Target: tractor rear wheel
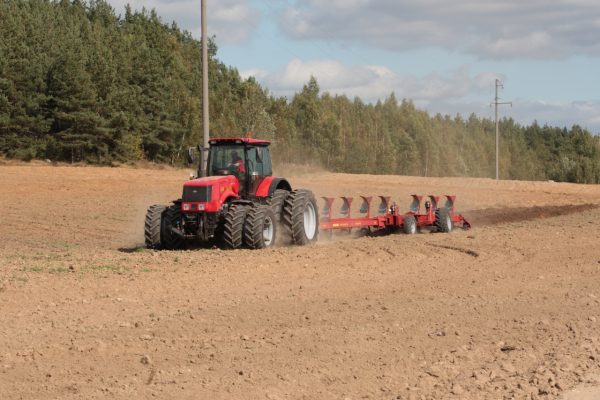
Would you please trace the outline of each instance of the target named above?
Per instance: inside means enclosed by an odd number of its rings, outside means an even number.
[[[162,248],[172,250],[182,249],[185,245],[184,238],[173,232],[173,228],[179,229],[182,216],[180,203],[175,203],[166,208],[162,214],[161,229],[161,238]]]
[[[249,210],[244,227],[244,243],[252,249],[260,249],[274,246],[276,241],[277,233],[277,228],[276,217],[271,207],[267,205],[256,205]]]
[[[442,207],[435,210],[435,225],[438,232],[442,232],[447,233],[451,232],[452,228],[452,222],[450,212],[446,207]]]
[[[163,205],[153,205],[148,208],[145,219],[145,244],[148,249],[157,249],[157,250],[162,248],[161,235],[161,222],[163,213],[167,207]]]
[[[277,222],[281,221],[283,205],[290,193],[288,190],[280,189],[276,189],[270,199],[267,202],[273,211],[275,215]]]
[[[319,224],[319,220],[317,204],[313,193],[308,190],[299,189],[292,191],[284,203],[283,207],[282,220],[287,232],[290,236],[293,244],[301,245],[305,245],[316,242],[318,237]]]
[[[247,206],[238,204],[234,204],[230,206],[228,211],[225,216],[225,220],[223,226],[223,231],[221,240],[222,246],[227,249],[236,249],[241,247],[243,243],[243,232],[244,224],[248,210]]]
[[[417,231],[417,227],[416,220],[414,215],[408,215],[404,218],[403,225],[403,229],[404,233],[409,234],[415,234]]]

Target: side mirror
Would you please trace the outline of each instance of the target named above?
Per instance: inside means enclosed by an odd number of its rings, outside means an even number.
[[[189,148],[187,152],[187,160],[188,164],[192,164],[196,162],[195,154],[193,146],[192,148]]]

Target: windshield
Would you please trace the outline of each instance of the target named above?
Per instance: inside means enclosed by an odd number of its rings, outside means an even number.
[[[208,170],[208,176],[236,174],[238,172],[242,172],[245,170],[244,165],[244,146],[220,145],[212,145],[210,151],[210,164]]]

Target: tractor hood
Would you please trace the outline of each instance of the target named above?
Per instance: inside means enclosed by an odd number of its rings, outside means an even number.
[[[215,176],[199,178],[184,183],[182,198],[182,211],[187,212],[196,212],[200,211],[211,212],[217,212],[221,206],[228,198],[233,197],[237,198],[239,191],[239,182],[235,176],[231,175],[225,176]]]
[[[184,183],[184,187],[191,186],[207,186],[221,183],[228,184],[231,182],[236,182],[237,184],[237,179],[232,175],[225,175],[223,176],[214,176],[199,178],[194,179]]]

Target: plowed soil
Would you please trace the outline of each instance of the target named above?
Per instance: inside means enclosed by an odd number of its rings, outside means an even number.
[[[143,217],[148,206],[178,198],[189,171],[168,169],[98,168],[24,165],[0,166],[0,399],[147,399],[511,399],[597,398],[593,388],[600,383],[600,187],[549,182],[521,182],[458,178],[427,178],[317,173],[289,177],[295,187],[311,188],[318,196],[390,195],[407,210],[411,194],[457,194],[456,208],[474,225],[470,231],[355,238],[344,234],[308,247],[285,247],[261,251],[208,249],[158,252],[143,249]]]

